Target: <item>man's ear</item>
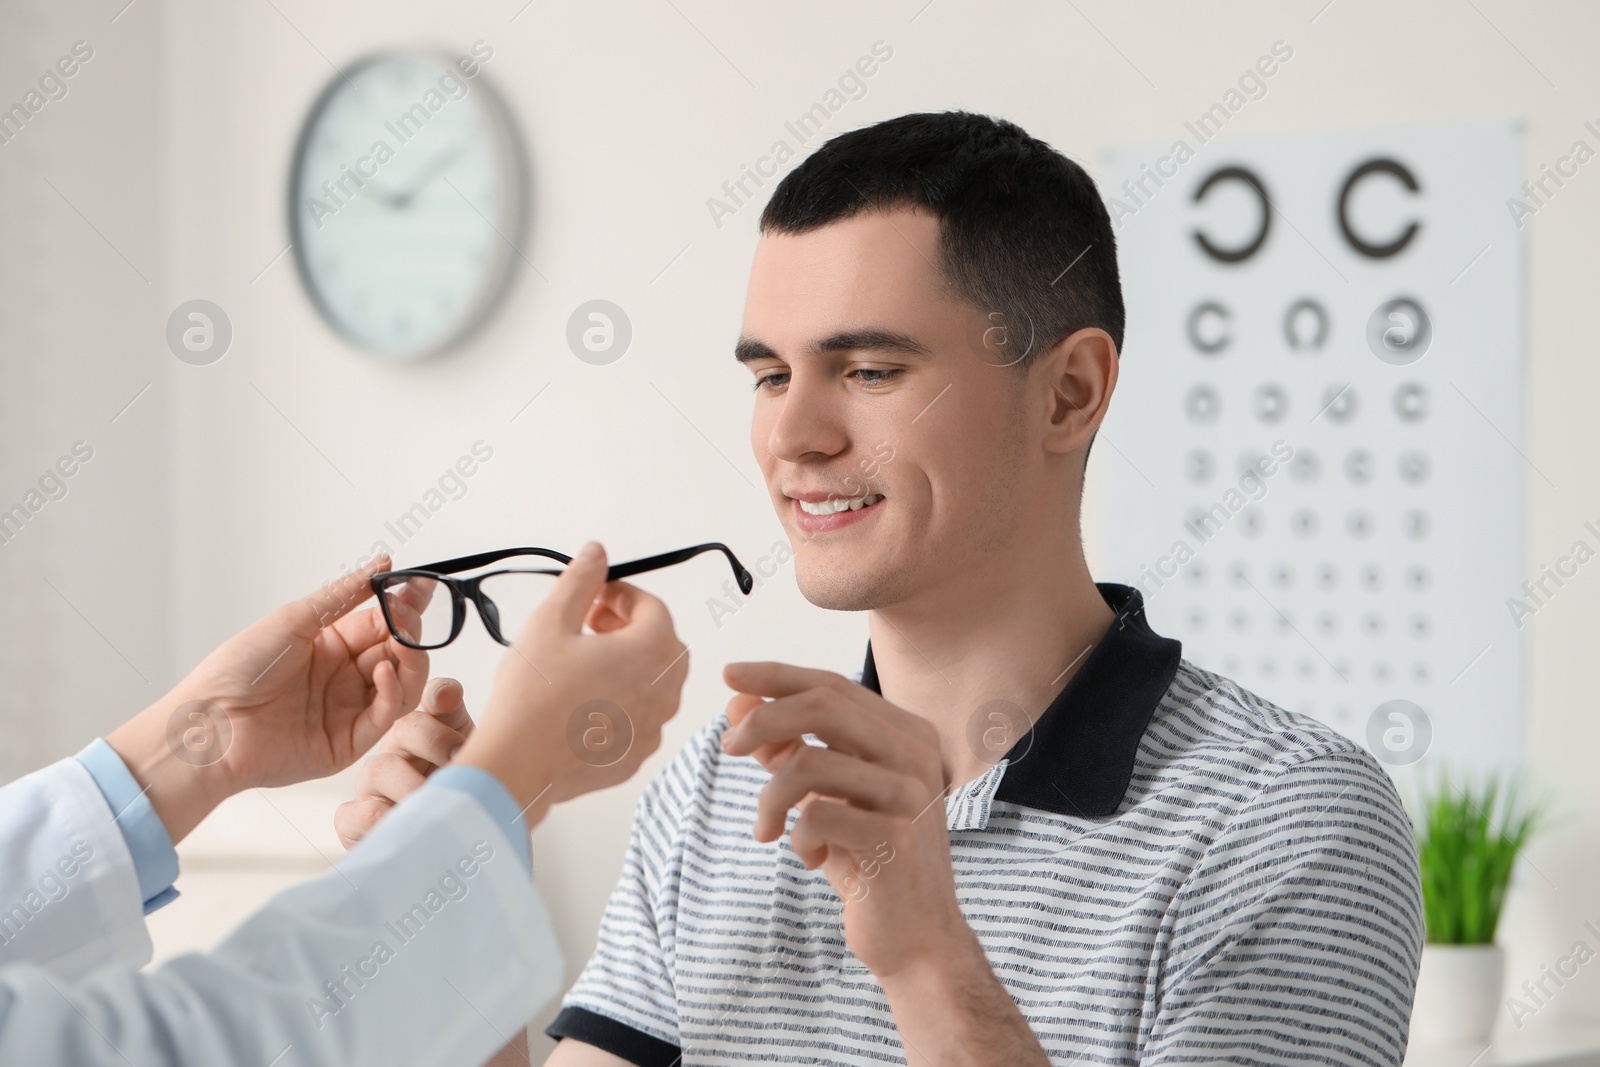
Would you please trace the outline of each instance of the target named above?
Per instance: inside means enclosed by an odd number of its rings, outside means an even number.
[[[1118,378],[1119,359],[1115,344],[1105,330],[1091,327],[1080,330],[1063,339],[1037,359],[1030,369],[1030,376],[1045,397],[1044,445],[1048,451],[1065,454],[1085,449],[1104,418]]]

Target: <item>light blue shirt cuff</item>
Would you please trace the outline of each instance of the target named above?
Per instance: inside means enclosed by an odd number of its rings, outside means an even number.
[[[144,913],[149,914],[175,899],[179,892],[172,886],[179,873],[178,857],[169,833],[141,788],[121,758],[104,739],[97,738],[77,754],[76,758],[88,771],[106,800],[128,847],[144,903]]]
[[[475,798],[517,846],[517,852],[524,866],[532,873],[532,859],[528,828],[522,811],[514,798],[498,778],[481,768],[462,765],[450,765],[440,769],[431,776],[424,788],[442,787],[465,793]]]

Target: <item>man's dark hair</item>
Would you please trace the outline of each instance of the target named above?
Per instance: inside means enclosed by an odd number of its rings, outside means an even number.
[[[1008,343],[1031,344],[1017,362],[1021,366],[1079,328],[1103,328],[1121,351],[1125,319],[1112,226],[1093,181],[1080,166],[1011,122],[968,112],[909,114],[834,137],[782,179],[761,215],[761,233],[801,234],[862,212],[907,207],[927,210],[939,219],[943,277],[956,295],[1007,328]]]

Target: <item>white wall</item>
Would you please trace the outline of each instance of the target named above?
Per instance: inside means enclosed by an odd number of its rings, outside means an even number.
[[[1296,57],[1228,127],[1226,137],[1499,115],[1525,116],[1529,171],[1563,153],[1600,111],[1600,78],[1589,54],[1600,12],[1583,3],[1419,2],[969,4],[954,1],[770,6],[696,0],[620,4],[351,2],[143,0],[112,26],[105,6],[83,14],[108,44],[46,130],[82,162],[58,181],[160,285],[155,307],[121,262],[0,149],[0,182],[21,182],[31,200],[8,196],[0,224],[26,227],[28,254],[7,256],[5,296],[33,333],[5,333],[3,498],[9,500],[90,418],[153,378],[157,386],[113,429],[131,438],[45,514],[56,536],[29,558],[0,547],[7,606],[8,666],[35,687],[2,705],[32,746],[16,767],[68,751],[146,691],[118,677],[122,661],[27,589],[63,573],[85,612],[152,678],[166,678],[258,613],[351,565],[474,439],[492,443],[495,459],[398,554],[408,562],[517,542],[573,547],[597,535],[619,556],[718,538],[757,558],[780,536],[747,448],[748,378],[731,360],[759,205],[715,226],[705,204],[880,39],[895,55],[834,118],[838,131],[909,111],[960,107],[1009,117],[1094,168],[1105,145],[1172,137],[1278,38],[1292,43]],[[295,137],[311,100],[340,66],[378,47],[428,45],[459,53],[480,37],[496,49],[485,71],[511,103],[531,148],[534,194],[529,258],[548,282],[524,267],[494,320],[458,353],[399,367],[348,349],[316,316],[286,255],[285,184]],[[1528,749],[1536,774],[1559,789],[1570,819],[1533,852],[1508,921],[1514,983],[1565,950],[1600,909],[1600,787],[1590,765],[1599,735],[1583,670],[1600,635],[1596,579],[1587,572],[1531,623]],[[1583,172],[1528,224],[1529,434],[1524,449],[1559,489],[1529,478],[1529,570],[1561,553],[1599,511],[1589,399],[1600,382],[1588,357],[1600,172]],[[683,712],[647,773],[724,703],[715,669],[731,657],[769,655],[847,670],[858,666],[864,624],[810,610],[784,574],[718,629],[702,602],[723,580],[709,561],[647,582],[671,600],[695,660]],[[185,905],[223,920],[280,881],[323,866],[313,848],[335,854],[326,816],[343,782],[237,801],[186,848]],[[537,859],[574,968],[584,960],[619,861],[638,781],[558,810],[536,836]],[[193,296],[217,301],[234,321],[233,350],[211,367],[187,367],[157,351],[164,311]],[[595,368],[572,358],[562,338],[569,311],[594,296],[619,302],[634,320],[634,346],[619,364]],[[480,700],[495,646],[472,631],[440,661]],[[162,951],[209,940],[217,928],[168,911],[155,924]],[[59,47],[50,33],[2,46],[25,53],[0,98]],[[1600,1013],[1600,980],[1585,974],[1552,1011]],[[71,650],[94,668],[64,676],[41,666]],[[1089,487],[1091,560],[1106,476]],[[1130,327],[1126,376],[1140,373],[1139,323]],[[160,604],[165,546],[173,585],[170,623]],[[50,335],[71,368],[27,339]],[[29,405],[43,375],[56,406]],[[82,563],[98,534],[108,544],[101,559]],[[549,390],[513,424],[510,417],[547,383]]]
[[[152,700],[171,684],[167,530],[170,516],[164,423],[172,398],[160,377],[168,361],[157,354],[164,241],[156,208],[161,200],[160,23],[151,19],[110,21],[115,12],[82,5],[28,4],[0,10],[0,107],[10,109],[81,40],[92,59],[67,63],[66,96],[47,102],[0,150],[0,510],[38,508],[19,532],[7,525],[0,555],[0,715],[6,727],[0,770],[1,781],[72,751]],[[48,501],[38,482],[80,441],[93,458],[78,467]]]

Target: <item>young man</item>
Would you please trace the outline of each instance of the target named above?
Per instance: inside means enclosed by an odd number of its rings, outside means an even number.
[[[732,664],[725,678],[738,695],[641,796],[624,872],[605,913],[596,951],[548,1033],[562,1040],[548,1065],[883,1064],[1401,1063],[1424,924],[1411,828],[1387,776],[1359,745],[1181,659],[1179,643],[1151,632],[1135,589],[1092,581],[1080,547],[1079,509],[1085,458],[1117,384],[1124,315],[1109,217],[1082,169],[1012,124],[966,113],[910,115],[834,138],[783,180],[764,212],[736,356],[756,377],[752,444],[794,548],[799,588],[819,608],[869,612],[871,639],[860,681],[782,664]]]

